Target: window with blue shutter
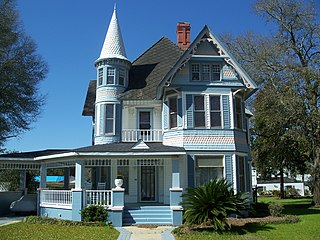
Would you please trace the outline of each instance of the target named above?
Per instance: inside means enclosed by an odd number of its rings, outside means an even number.
[[[222,97],[223,113],[223,120],[224,128],[226,129],[230,129],[230,109],[229,96],[227,95],[223,95]]]
[[[231,183],[233,183],[233,170],[232,157],[229,153],[228,155],[225,155],[225,176],[226,180],[230,182]]]
[[[194,127],[193,122],[194,121],[193,118],[193,95],[189,94],[187,94],[186,97],[186,109],[187,113],[186,120],[187,128],[192,128]]]
[[[164,129],[168,129],[169,125],[168,121],[169,115],[169,110],[168,103],[166,100],[163,104],[163,125]]]

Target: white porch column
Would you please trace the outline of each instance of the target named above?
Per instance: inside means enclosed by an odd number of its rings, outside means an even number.
[[[41,164],[40,169],[40,189],[42,189],[46,188],[46,184],[47,170],[47,165],[45,164]]]
[[[85,166],[84,161],[77,160],[75,166],[75,189],[83,189],[84,187],[84,178]]]

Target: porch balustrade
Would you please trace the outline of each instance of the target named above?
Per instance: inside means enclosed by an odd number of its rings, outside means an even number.
[[[43,207],[50,207],[71,209],[72,207],[72,191],[70,190],[40,190],[40,206]]]
[[[142,140],[145,142],[161,142],[162,140],[162,130],[160,129],[123,129],[122,132],[122,141],[125,142],[136,142],[141,139]]]
[[[112,190],[86,190],[86,197],[85,195],[86,201],[86,205],[100,205],[104,207],[111,207],[112,205]]]

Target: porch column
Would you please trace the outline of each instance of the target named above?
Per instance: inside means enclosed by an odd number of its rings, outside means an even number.
[[[122,226],[124,203],[124,195],[125,189],[120,187],[121,188],[112,188],[112,207],[108,209],[110,209],[110,220],[112,221],[112,225],[116,227],[120,227]]]
[[[64,189],[69,189],[70,175],[70,168],[68,167],[66,168],[64,168]]]
[[[180,188],[180,181],[179,164],[179,160],[172,160],[172,188],[168,189],[170,190],[170,207],[172,211],[172,215],[173,225],[177,226],[182,224],[182,215],[183,209],[181,205],[180,204],[182,200],[182,188]]]
[[[42,189],[46,188],[46,184],[47,170],[47,165],[45,164],[41,164],[40,169],[40,184],[39,188]]]
[[[84,161],[76,161],[75,168],[75,189],[83,189],[84,187],[84,176],[85,168]]]
[[[20,170],[20,177],[19,186],[19,190],[23,191],[25,195],[26,193],[27,195],[26,182],[26,170]]]
[[[75,189],[72,189],[72,220],[75,221],[81,221],[81,210],[83,209],[83,205],[84,191],[83,193],[84,187],[84,172],[85,168],[84,161],[77,160],[75,164]]]

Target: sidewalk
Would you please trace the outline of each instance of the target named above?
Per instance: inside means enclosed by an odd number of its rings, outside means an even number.
[[[127,226],[129,227],[117,228],[117,230],[121,233],[118,239],[119,240],[169,240],[173,240],[175,239],[171,233],[170,233],[174,227],[170,226],[165,226],[151,227],[147,227]]]
[[[0,227],[6,225],[22,221],[25,218],[21,216],[10,216],[8,217],[0,217]]]

